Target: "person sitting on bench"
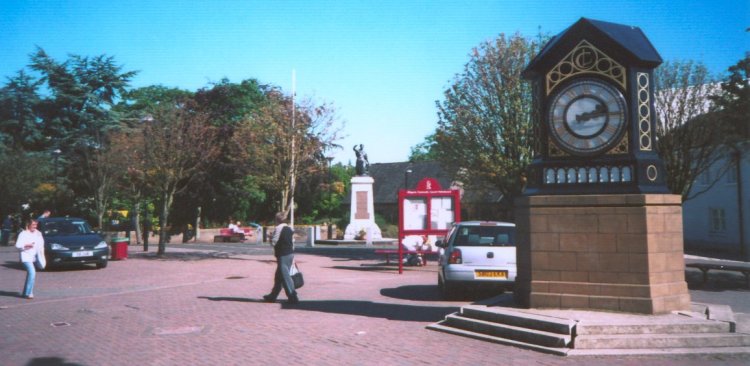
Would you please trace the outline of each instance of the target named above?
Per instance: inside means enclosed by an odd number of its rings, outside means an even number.
[[[410,235],[403,238],[402,244],[405,251],[413,251],[420,250],[422,245],[424,241],[423,236],[419,235]],[[403,259],[405,264],[416,266],[421,266],[424,262],[420,254],[407,254],[407,256]]]
[[[244,231],[240,226],[241,222],[237,221],[236,223],[230,222],[228,226],[228,228],[232,230],[232,233],[240,237],[241,240],[245,240],[245,235]]]

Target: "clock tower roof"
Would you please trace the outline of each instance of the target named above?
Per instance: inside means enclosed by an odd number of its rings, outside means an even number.
[[[527,66],[522,75],[526,78],[532,78],[547,71],[568,52],[572,49],[581,41],[585,39],[611,57],[625,61],[625,63],[643,67],[654,68],[662,63],[662,59],[651,43],[639,27],[620,24],[586,18],[582,18],[575,23],[551,39],[534,59]]]

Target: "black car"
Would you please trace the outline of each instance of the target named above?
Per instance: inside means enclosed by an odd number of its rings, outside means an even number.
[[[68,217],[53,217],[39,220],[39,229],[42,233],[45,243],[45,255],[47,262],[47,267],[51,268],[65,264],[96,264],[96,268],[105,268],[108,262],[109,252],[109,247],[102,235],[94,231],[84,219]]]

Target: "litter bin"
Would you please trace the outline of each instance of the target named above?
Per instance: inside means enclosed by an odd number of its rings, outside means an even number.
[[[127,259],[129,239],[125,237],[113,237],[111,243],[111,260],[118,260]]]

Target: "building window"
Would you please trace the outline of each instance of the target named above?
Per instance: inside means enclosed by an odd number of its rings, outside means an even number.
[[[709,208],[709,231],[713,233],[722,233],[726,231],[725,209],[721,208]]]

